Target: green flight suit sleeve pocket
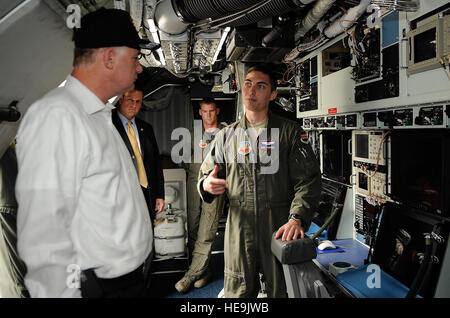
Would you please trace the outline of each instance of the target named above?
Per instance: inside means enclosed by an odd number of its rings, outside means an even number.
[[[299,130],[295,135],[289,158],[289,165],[291,181],[294,186],[294,198],[291,205],[290,212],[292,214],[298,214],[304,222],[303,227],[306,232],[309,227],[314,214],[318,208],[321,191],[321,176],[319,164],[310,145],[305,137],[304,131]]]

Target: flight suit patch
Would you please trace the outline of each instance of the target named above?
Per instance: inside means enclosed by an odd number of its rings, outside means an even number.
[[[309,138],[307,133],[302,133],[300,137],[301,142],[305,143],[306,144],[310,143],[309,142]]]
[[[202,138],[199,143],[199,147],[203,149],[204,148],[208,145],[207,144]]]
[[[252,149],[251,150],[251,146],[250,141],[241,141],[239,144],[238,153],[242,155],[246,155],[250,153]]]

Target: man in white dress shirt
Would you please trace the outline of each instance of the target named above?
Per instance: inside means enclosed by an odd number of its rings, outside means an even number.
[[[141,42],[127,11],[102,8],[81,18],[81,28],[74,30],[75,53],[73,73],[68,76],[65,86],[52,90],[31,106],[23,118],[17,135],[18,175],[16,186],[16,195],[19,205],[17,224],[18,229],[18,250],[27,267],[25,283],[32,297],[131,297],[142,296],[144,289],[142,265],[152,249],[153,234],[148,209],[129,153],[112,123],[111,114],[113,107],[108,100],[133,88],[138,73],[143,71],[138,59]]]

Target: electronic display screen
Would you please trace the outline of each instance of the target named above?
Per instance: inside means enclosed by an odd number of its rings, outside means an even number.
[[[449,181],[446,176],[447,170],[445,167],[447,164],[447,149],[449,141],[448,133],[444,132],[427,132],[423,131],[417,132],[410,132],[402,131],[391,134],[392,159],[391,160],[392,170],[391,174],[392,188],[391,192],[395,199],[412,206],[438,214],[444,215],[449,213],[447,204],[448,200],[446,191],[449,189]]]
[[[369,135],[367,134],[357,134],[355,135],[356,141],[356,146],[355,150],[356,154],[355,153],[356,157],[369,159]]]
[[[358,187],[365,190],[368,190],[368,178],[366,174],[360,172],[358,176]]]
[[[351,157],[348,153],[348,140],[351,139],[351,131],[341,131],[337,132],[333,131],[324,131],[322,134],[323,145],[322,149],[323,161],[323,174],[332,179],[342,182],[350,184],[351,166]]]
[[[417,63],[431,59],[436,58],[436,28],[431,29],[414,36],[414,63]]]

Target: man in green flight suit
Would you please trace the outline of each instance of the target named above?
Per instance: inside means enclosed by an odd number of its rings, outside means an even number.
[[[268,297],[287,297],[286,287],[282,267],[270,250],[272,234],[276,231],[276,238],[280,238],[284,241],[304,237],[304,233],[309,227],[314,213],[318,207],[321,188],[321,178],[319,166],[305,133],[299,124],[275,115],[269,111],[269,104],[277,95],[276,80],[269,65],[258,65],[249,69],[242,87],[242,98],[246,111],[242,119],[224,128],[216,135],[215,142],[200,168],[198,190],[205,202],[213,202],[218,195],[227,194],[230,205],[225,233],[225,262],[224,297],[257,297],[260,288],[259,273],[264,275]]]
[[[218,123],[218,117],[220,110],[213,98],[204,98],[200,103],[199,113],[202,120],[201,125],[198,120],[197,122],[201,127],[194,127],[194,132],[191,131],[191,160],[188,171],[187,192],[188,209],[187,213],[188,231],[188,246],[191,257],[191,263],[187,272],[181,280],[176,283],[175,288],[180,292],[187,292],[193,282],[195,287],[200,288],[206,285],[211,275],[211,271],[208,269],[212,245],[216,236],[219,221],[224,205],[224,196],[219,196],[219,198],[211,203],[206,203],[202,201],[197,190],[198,173],[202,162],[209,150],[216,134],[221,129],[225,127],[226,123]]]

